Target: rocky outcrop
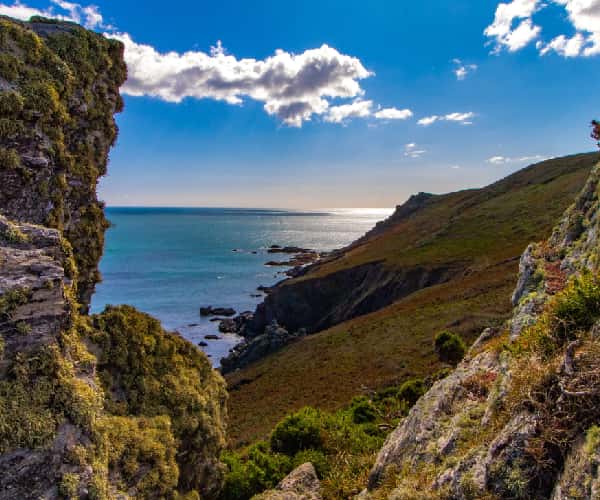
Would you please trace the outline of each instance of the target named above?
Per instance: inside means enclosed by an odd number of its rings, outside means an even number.
[[[346,320],[380,309],[419,289],[448,281],[463,269],[445,267],[430,269],[420,267],[404,270],[392,269],[379,261],[333,273],[324,277],[303,279],[299,281],[283,282],[274,289],[257,308],[253,320],[248,326],[249,331],[258,334],[274,320],[289,331],[304,329],[310,334],[322,330]]]
[[[0,499],[117,498],[217,498],[222,484],[222,467],[218,459],[225,444],[226,397],[224,382],[201,351],[177,335],[164,331],[156,320],[129,307],[111,308],[91,318],[85,314],[98,276],[97,268],[107,223],[95,189],[99,177],[105,173],[108,151],[117,135],[113,114],[123,106],[118,90],[126,75],[121,44],[73,24],[40,19],[24,23],[0,17],[0,471]]]
[[[234,347],[226,358],[221,359],[221,370],[223,374],[229,373],[237,369],[243,368],[260,359],[279,350],[289,343],[306,336],[306,331],[302,329],[293,333],[289,333],[286,329],[282,327],[274,320],[271,324],[267,326],[262,334],[245,340]]]
[[[313,465],[310,463],[305,463],[295,469],[277,485],[276,489],[268,491],[254,497],[255,500],[322,500],[320,483]]]
[[[600,351],[600,200],[600,166],[596,166],[577,201],[566,213],[547,242],[529,246],[521,261],[521,275],[513,299],[516,305],[512,320],[505,328],[486,331],[453,373],[435,384],[418,402],[399,426],[387,439],[370,474],[368,489],[360,497],[405,499],[428,498],[596,498],[598,489],[597,472],[598,430],[595,426],[600,418],[600,367],[597,356]]]
[[[97,266],[103,250],[104,232],[108,226],[103,211],[103,204],[97,200],[96,188],[99,177],[105,174],[109,149],[115,142],[117,131],[113,115],[123,108],[119,88],[126,78],[122,44],[90,32],[70,23],[57,23],[40,19],[30,23],[21,23],[0,17],[0,187],[0,212],[12,220],[28,222],[59,229],[74,249],[78,269],[77,292],[80,304],[86,308],[99,277]]]

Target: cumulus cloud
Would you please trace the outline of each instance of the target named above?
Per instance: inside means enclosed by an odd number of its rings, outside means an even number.
[[[372,75],[357,58],[342,54],[335,49],[326,45],[297,54],[277,50],[274,55],[262,60],[252,59],[239,59],[226,53],[221,46],[214,47],[209,54],[200,51],[159,53],[153,46],[136,43],[129,34],[115,34],[111,36],[124,43],[129,77],[123,88],[123,93],[134,96],[150,96],[177,103],[186,98],[204,99],[209,98],[233,104],[242,104],[244,98],[250,98],[263,103],[266,112],[277,117],[287,125],[299,127],[314,115],[322,115],[330,111],[336,116],[350,110],[340,105],[337,111],[330,109],[329,100],[333,98],[356,98],[364,94],[359,81]],[[355,102],[344,106],[357,106]]]
[[[445,115],[434,115],[426,117],[420,119],[417,123],[422,126],[429,126],[437,122],[442,121],[454,122],[459,123],[465,125],[472,125],[472,119],[476,116],[474,112],[455,112]]]
[[[600,54],[600,0],[552,0],[545,2],[538,0],[514,0],[509,3],[500,3],[497,7],[493,23],[485,29],[485,35],[492,39],[495,46],[495,53],[505,49],[513,52],[521,49],[537,39],[536,47],[542,55],[554,52],[565,57],[590,56]],[[542,27],[534,23],[533,16],[541,10],[547,8],[550,3],[564,8],[566,12],[566,18],[574,30],[574,34],[559,34],[547,41],[539,39],[541,34]]]
[[[110,27],[104,24],[103,18],[96,6],[83,6],[79,4],[60,0],[51,0],[52,6],[45,9],[40,9],[27,6],[18,1],[9,6],[0,2],[0,14],[22,20],[28,20],[34,16],[39,16],[58,19],[75,22],[81,24],[90,29],[109,29]]]
[[[359,99],[349,104],[330,107],[324,119],[328,122],[335,123],[344,123],[347,119],[355,117],[367,117],[371,115],[372,101]]]
[[[503,165],[511,163],[528,162],[541,161],[549,158],[541,155],[531,155],[533,156],[512,157],[498,156],[494,156],[486,160],[486,162],[495,165]]]
[[[31,8],[18,1],[11,5],[0,3],[0,14],[26,20],[35,15],[73,21],[104,32],[105,36],[119,40],[125,45],[125,58],[128,68],[128,80],[122,88],[124,94],[132,96],[151,96],[168,102],[179,103],[187,98],[223,101],[233,105],[242,105],[248,98],[262,103],[265,112],[290,126],[297,127],[317,116],[331,123],[344,123],[351,118],[372,118],[390,120],[406,119],[412,116],[412,111],[392,107],[373,111],[373,101],[363,99],[364,91],[361,87],[361,80],[374,76],[358,58],[344,54],[327,44],[296,54],[277,49],[272,56],[262,59],[238,58],[226,52],[220,41],[208,51],[160,52],[150,45],[136,42],[130,34],[118,32],[106,25],[97,7],[85,6],[65,0],[50,0],[53,5],[45,9]]]
[[[531,18],[535,12],[539,9],[540,0],[514,0],[509,3],[500,3],[497,7],[493,23],[485,29],[484,34],[488,37],[494,39],[496,52],[505,48],[512,52],[521,49],[533,40],[537,38],[541,30],[539,26],[534,25]]]
[[[410,143],[405,145],[405,149],[404,156],[409,158],[416,159],[422,157],[427,151],[423,149],[420,149],[416,143]]]
[[[374,117],[378,119],[387,120],[405,120],[413,116],[413,112],[409,109],[399,109],[393,107],[389,108],[385,108],[381,109],[374,113]]]
[[[457,80],[461,81],[465,79],[470,74],[477,70],[478,66],[475,64],[465,64],[462,60],[458,59],[454,59],[453,61],[455,68],[453,71],[457,79]]]

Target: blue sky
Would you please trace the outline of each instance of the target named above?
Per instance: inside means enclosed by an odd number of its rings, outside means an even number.
[[[167,205],[317,208],[326,207],[391,207],[418,191],[442,192],[484,185],[541,158],[592,150],[588,122],[599,114],[600,0],[516,0],[502,4],[489,0],[433,0],[426,2],[305,0],[301,2],[261,1],[184,1],[160,2],[96,1],[93,6],[44,1],[0,2],[0,13],[26,16],[33,9],[71,18],[126,41],[131,80],[124,88],[126,109],[118,118],[120,137],[112,153],[108,176],[101,183],[100,194],[111,205]]]

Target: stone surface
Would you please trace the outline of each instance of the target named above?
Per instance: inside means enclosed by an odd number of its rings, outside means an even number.
[[[285,478],[281,481],[275,489],[263,493],[255,497],[256,500],[321,500],[322,498],[320,491],[320,483],[316,474],[314,467],[311,463],[305,463],[295,469]]]

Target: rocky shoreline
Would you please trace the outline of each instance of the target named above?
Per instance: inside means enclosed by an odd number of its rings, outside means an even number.
[[[291,341],[301,338],[307,334],[306,330],[302,329],[292,332],[278,324],[276,320],[272,321],[267,325],[259,325],[255,319],[255,315],[262,303],[257,306],[255,312],[249,311],[238,312],[231,307],[207,305],[199,307],[199,313],[202,318],[210,318],[209,321],[218,323],[218,332],[225,334],[235,334],[243,339],[229,351],[229,355],[221,359],[221,372],[227,373],[248,365],[269,354],[278,350]],[[295,246],[270,245],[265,252],[272,255],[284,255],[289,257],[285,260],[272,260],[265,262],[264,266],[289,268],[278,273],[286,277],[272,286],[259,285],[256,290],[260,293],[252,294],[253,298],[266,297],[288,279],[302,275],[314,264],[324,258],[329,256],[334,252],[321,252],[311,249]],[[201,347],[208,347],[207,341],[216,341],[222,338],[217,334],[204,335],[204,340],[197,343]],[[232,252],[241,253],[245,251],[237,248]],[[253,249],[252,254],[259,253]]]

